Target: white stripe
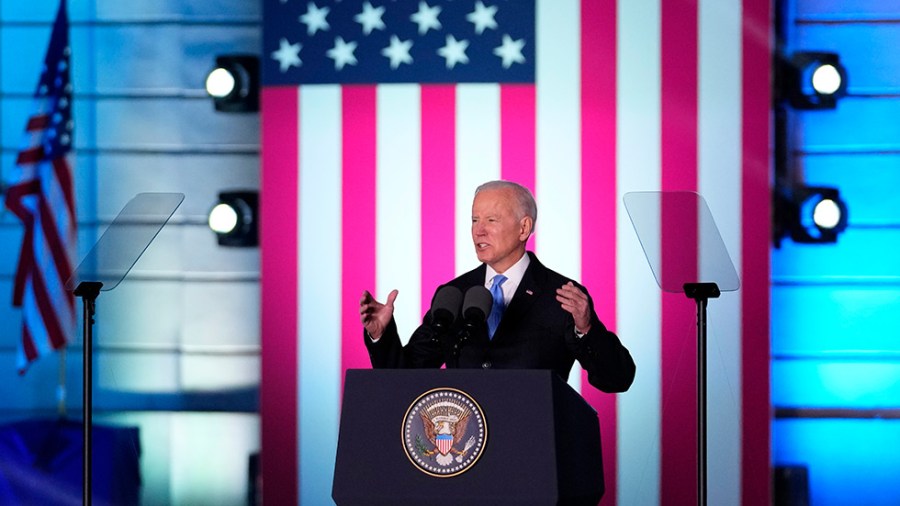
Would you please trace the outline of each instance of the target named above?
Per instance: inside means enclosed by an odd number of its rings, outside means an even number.
[[[31,335],[32,341],[36,349],[39,356],[44,355],[53,351],[46,323],[41,314],[33,288],[33,284],[28,283],[23,293],[23,303],[22,307],[23,315],[23,322],[27,327]]]
[[[34,269],[42,277],[47,293],[50,309],[56,317],[67,339],[72,338],[74,329],[74,313],[65,302],[65,293],[63,284],[57,275],[56,265],[44,232],[42,217],[40,211],[35,211],[31,214],[34,218],[33,252],[35,264]],[[26,287],[23,299],[24,320],[27,324],[39,356],[53,351],[50,333],[47,323],[41,314],[37,299],[33,280],[29,279],[26,283]]]
[[[64,285],[64,280],[60,279],[51,251],[44,232],[42,217],[39,211],[31,211],[34,218],[34,231],[32,247],[35,261],[34,269],[41,275],[48,296],[49,309],[56,318],[66,342],[74,341],[75,321],[75,309],[66,302],[67,295]],[[54,351],[46,319],[41,314],[36,295],[33,279],[29,279],[26,283],[23,295],[23,323],[28,329],[39,357]],[[28,198],[30,204],[36,204],[37,198]],[[21,362],[19,366],[25,366],[28,362]],[[61,238],[64,244],[67,239]]]
[[[660,36],[661,16],[659,0],[618,0],[617,108],[617,175],[619,202],[617,225],[617,328],[619,336],[632,353],[639,371],[629,393],[618,396],[618,504],[646,506],[659,503],[661,434],[660,423],[660,370],[661,364],[660,325],[660,292],[620,198],[625,192],[644,190],[658,191],[660,187]]]
[[[699,5],[699,190],[706,200],[735,265],[739,265],[741,230],[740,208],[741,196],[741,4],[739,0],[700,0]],[[708,452],[708,482],[717,484],[708,490],[710,504],[739,504],[741,497],[740,487],[741,451],[741,399],[740,292],[736,291],[710,301],[708,308],[707,362],[708,404],[708,448],[715,450]]]
[[[382,85],[377,88],[377,112],[376,231],[376,290],[383,301],[391,289],[398,289],[401,295],[395,307],[394,315],[403,343],[421,322],[421,207],[420,203],[421,185],[421,162],[420,89],[417,84],[402,85]]]
[[[471,209],[475,189],[482,183],[500,178],[500,89],[498,84],[461,84],[456,87],[457,92],[456,105],[456,181],[455,260],[455,273],[460,274],[470,270],[479,264],[472,245],[471,230]]]
[[[41,163],[40,173],[41,171],[42,190],[48,203],[49,208],[54,217],[57,232],[65,245],[71,250],[74,243],[70,241],[75,227],[75,218],[69,211],[65,197],[65,193],[60,180],[56,177],[56,173],[53,168],[53,164],[49,162]]]
[[[330,494],[339,423],[341,348],[341,198],[341,97],[340,86],[303,86],[299,92],[300,121],[299,130],[299,276],[298,415],[299,487],[301,504],[314,504]]]
[[[34,249],[35,261],[35,267],[42,276],[52,310],[56,315],[63,335],[66,341],[70,342],[74,339],[75,325],[75,310],[66,301],[68,295],[65,285],[67,279],[63,279],[58,269],[44,229],[43,220],[39,211],[34,213],[35,221]],[[73,249],[74,243],[66,236],[57,237],[67,253]],[[64,203],[48,203],[52,211],[61,205],[65,208]],[[41,352],[52,350],[52,344],[47,340],[48,349]],[[60,233],[59,227],[51,228],[56,234]],[[71,216],[66,210],[61,216]],[[60,216],[55,217],[59,220]]]
[[[579,2],[544,2],[537,3],[536,92],[536,173],[535,189],[538,211],[535,240],[537,253],[542,262],[557,272],[577,280],[581,277],[581,216],[580,53]],[[581,368],[576,364],[569,378],[570,385],[580,392]]]

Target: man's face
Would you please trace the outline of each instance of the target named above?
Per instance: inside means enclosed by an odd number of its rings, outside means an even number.
[[[472,210],[472,237],[478,259],[489,265],[497,272],[504,272],[519,260],[525,251],[525,246],[532,227],[530,218],[517,219],[517,210],[513,190],[505,188],[481,190],[475,197]]]

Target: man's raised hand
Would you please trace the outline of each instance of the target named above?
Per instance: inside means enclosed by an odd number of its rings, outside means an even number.
[[[375,341],[379,340],[390,322],[393,315],[394,307],[394,303],[399,291],[395,289],[391,291],[388,296],[387,301],[383,304],[377,301],[368,291],[364,291],[360,300],[360,320],[367,334]]]

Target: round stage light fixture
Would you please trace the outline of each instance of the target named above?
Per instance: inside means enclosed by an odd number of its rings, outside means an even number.
[[[780,244],[781,237],[788,236],[795,242],[809,244],[835,243],[839,234],[848,227],[848,207],[836,188],[799,186],[778,192],[775,204],[775,217],[776,245]]]
[[[841,88],[843,80],[841,72],[833,65],[829,64],[824,64],[816,68],[812,71],[811,82],[812,87],[815,92],[822,95],[832,95],[837,92]]]
[[[834,229],[841,223],[843,214],[841,207],[838,203],[831,199],[826,198],[818,201],[813,208],[812,216],[815,226],[822,229]]]
[[[238,221],[238,212],[232,203],[219,203],[213,207],[209,214],[208,221],[209,228],[218,234],[229,234],[237,227]]]
[[[847,73],[837,53],[807,51],[794,53],[785,65],[783,85],[787,87],[785,93],[790,103],[794,108],[807,110],[816,109],[836,109],[838,99],[846,95],[847,85]]]
[[[231,191],[219,193],[219,200],[210,211],[208,217],[208,225],[216,234],[218,244],[222,246],[237,247],[250,247],[258,245],[259,218],[258,213],[258,192],[254,191],[244,190],[242,191]]]
[[[229,69],[221,67],[217,67],[209,74],[206,80],[205,87],[207,92],[211,97],[218,98],[223,98],[228,96],[234,91],[236,83],[235,77]]]
[[[207,93],[213,98],[215,110],[225,112],[255,112],[259,110],[259,58],[252,55],[224,55],[216,57],[215,68],[207,75],[205,86]]]

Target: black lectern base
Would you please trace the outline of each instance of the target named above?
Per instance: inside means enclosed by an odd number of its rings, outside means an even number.
[[[349,370],[346,378],[332,497],[338,505],[396,505],[400,504],[459,505],[555,505],[559,504],[596,505],[604,492],[599,425],[596,413],[575,391],[550,371],[532,370]],[[441,475],[438,446],[431,443],[442,420],[453,418],[453,413],[438,415],[428,437],[421,436],[408,445],[410,426],[421,422],[413,405],[425,393],[434,389],[451,389],[471,397],[483,417],[484,443],[481,448],[474,443],[466,452],[463,441],[468,441],[478,426],[471,415],[464,435],[455,435],[455,447],[443,459],[458,455],[463,466],[473,451],[480,451],[479,459],[461,472],[452,464],[444,464],[452,476]],[[431,414],[440,412],[439,399],[432,403]],[[429,466],[424,471],[414,460]]]

